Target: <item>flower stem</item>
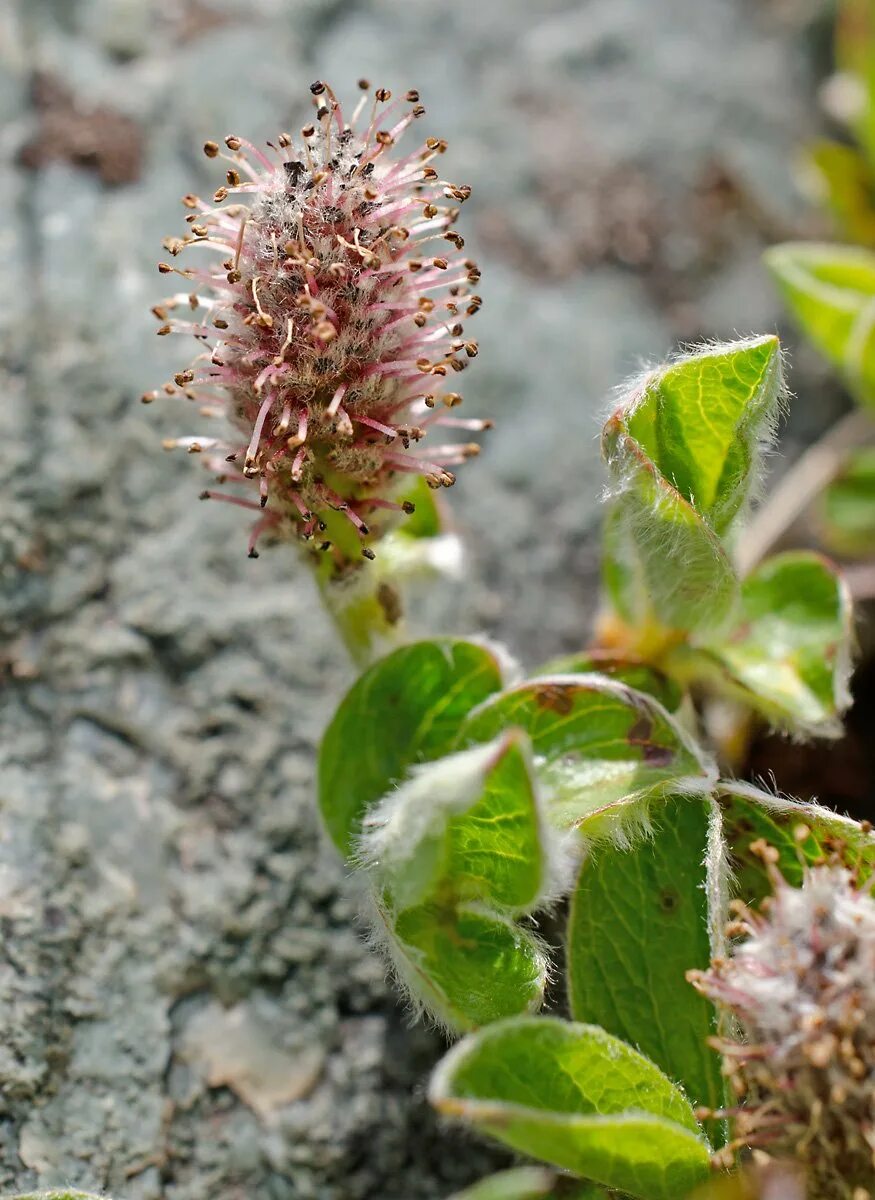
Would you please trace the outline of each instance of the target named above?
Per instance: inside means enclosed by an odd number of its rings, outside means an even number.
[[[363,669],[404,640],[404,624],[400,612],[400,599],[394,586],[378,579],[374,571],[350,580],[329,578],[322,572],[317,572],[317,580],[324,603],[355,665]]]

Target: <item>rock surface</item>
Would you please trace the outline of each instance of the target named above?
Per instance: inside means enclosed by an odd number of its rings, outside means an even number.
[[[423,93],[431,132],[449,137],[452,177],[474,185],[464,231],[484,270],[479,362],[466,378],[470,409],[498,420],[486,452],[450,497],[473,553],[464,590],[438,597],[433,616],[445,626],[504,637],[528,664],[580,644],[595,606],[598,505],[597,419],[612,384],[680,339],[773,328],[780,310],[757,262],[762,245],[807,226],[789,166],[816,119],[805,7],[747,0],[222,0],[10,0],[0,13],[0,132],[2,400],[0,404],[0,625],[3,631],[0,880],[0,1192],[70,1184],[136,1200],[264,1197],[270,1200],[429,1200],[484,1172],[502,1157],[434,1120],[421,1087],[442,1043],[432,1032],[410,1028],[356,928],[356,893],[319,831],[312,800],[314,746],[351,673],[307,578],[279,552],[246,559],[244,522],[231,506],[199,505],[197,462],[162,454],[160,436],[189,432],[183,409],[139,406],[138,395],[181,366],[180,347],[157,341],[147,308],[163,292],[155,268],[162,236],[180,228],[179,195],[213,178],[197,149],[205,138],[236,131],[260,139],[304,115],[309,81],[321,75],[343,88],[360,76]],[[830,400],[805,408],[811,372],[799,371],[798,438],[828,421]]]

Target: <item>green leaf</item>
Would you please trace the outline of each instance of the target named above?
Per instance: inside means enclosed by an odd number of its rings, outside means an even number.
[[[726,345],[710,346],[653,371],[637,382],[603,429],[603,452],[615,485],[608,576],[614,590],[630,592],[620,609],[633,612],[635,623],[651,618],[668,627],[688,631],[717,627],[725,620],[735,599],[738,580],[722,543],[757,479],[763,441],[770,435],[784,391],[778,338],[767,336]],[[645,595],[652,614],[640,608]],[[638,562],[627,561],[632,546]]]
[[[545,888],[548,870],[541,808],[535,789],[526,737],[515,729],[492,742],[416,768],[410,780],[388,795],[365,819],[360,851],[362,862],[371,864],[380,888],[398,911],[439,898],[442,904],[480,901],[511,915],[530,912]]]
[[[645,1200],[676,1200],[709,1174],[709,1153],[688,1103],[678,1089],[645,1057],[599,1028],[547,1018],[517,1018],[495,1024],[463,1040],[440,1064],[430,1084],[430,1100],[442,1113],[464,1119],[518,1151]]]
[[[843,375],[848,385],[862,401],[870,405],[875,404],[875,253],[858,247],[815,243],[787,243],[770,248],[763,257],[789,308],[811,342]]]
[[[822,194],[822,201],[831,212],[843,237],[854,244],[871,247],[875,244],[875,197],[872,173],[865,159],[855,148],[836,142],[824,140],[814,143],[809,152],[809,160]]]
[[[875,554],[875,445],[850,453],[839,474],[826,490],[822,498],[821,519],[824,527],[824,537],[830,548],[836,552],[851,557],[865,557]]]
[[[771,335],[729,345],[709,347],[652,373],[643,383],[640,394],[617,418],[626,436],[636,443],[661,475],[691,504],[716,534],[723,534],[747,497],[763,431],[774,417],[781,388],[781,365],[778,339]]]
[[[417,476],[413,483],[406,481],[398,494],[398,503],[406,502],[414,505],[414,512],[408,515],[399,525],[398,532],[407,537],[418,539],[436,537],[446,532],[447,524],[446,515],[437,491],[429,487],[422,476]]]
[[[466,1030],[505,1016],[531,1010],[540,1004],[546,979],[546,961],[539,939],[508,919],[532,912],[547,889],[549,873],[543,815],[532,774],[528,741],[522,732],[514,729],[488,744],[416,768],[411,777],[368,814],[360,845],[360,860],[368,871],[385,934],[384,940],[397,974],[417,1003],[425,1005],[448,1028]]]
[[[692,672],[703,675],[765,715],[774,724],[799,733],[821,736],[840,736],[840,715],[850,703],[849,683],[852,630],[851,604],[847,589],[833,565],[815,553],[800,551],[771,556],[743,581],[738,623],[721,641],[702,645],[688,653]]]
[[[496,1173],[453,1195],[449,1200],[604,1200],[607,1194],[597,1186],[573,1180],[548,1168],[535,1166],[513,1168]]]
[[[689,969],[708,969],[713,951],[711,929],[725,921],[723,912],[709,913],[709,898],[724,891],[718,875],[723,869],[719,830],[720,812],[709,798],[671,797],[654,810],[654,835],[630,848],[600,847],[583,862],[571,904],[567,940],[568,991],[572,1017],[601,1025],[648,1055],[672,1079],[680,1083],[695,1104],[719,1109],[725,1101],[719,1058],[705,1043],[716,1030],[714,1007],[691,987],[684,976]]]
[[[757,842],[764,842],[778,852],[777,867],[790,885],[796,887],[801,885],[805,867],[836,855],[864,881],[875,871],[875,836],[857,822],[814,803],[798,801],[776,796],[745,783],[724,783],[717,796],[724,815],[724,828],[729,851],[734,893],[748,904],[759,902],[774,890],[761,857],[751,849]]]
[[[615,654],[609,651],[590,650],[564,656],[552,660],[537,671],[537,675],[602,674],[637,691],[651,695],[671,713],[675,713],[683,701],[683,691],[672,678],[641,660]]]
[[[596,674],[547,676],[523,682],[489,698],[469,714],[459,729],[459,745],[487,742],[507,728],[520,727],[530,736],[537,759],[537,773],[545,785],[549,820],[560,829],[577,828],[592,838],[618,831],[624,821],[640,819],[642,803],[669,790],[708,792],[715,778],[714,767],[656,699]]]
[[[395,973],[416,1007],[424,1007],[447,1029],[464,1032],[503,1018],[536,1009],[541,1004],[548,971],[547,960],[539,939],[504,916],[474,905],[455,907],[430,904],[395,913],[381,909],[387,947]]]
[[[372,666],[356,682],[341,703],[324,736],[320,750],[318,774],[319,804],[324,822],[338,849],[347,857],[354,848],[364,816],[371,804],[381,799],[394,784],[401,781],[414,763],[434,760],[451,749],[459,723],[471,708],[502,686],[501,666],[495,652],[484,646],[460,640],[442,639],[405,645]]]
[[[853,81],[857,89],[856,103],[848,113],[849,122],[871,165],[875,168],[875,13],[870,0],[839,0],[837,17],[835,54],[837,66],[843,75]]]

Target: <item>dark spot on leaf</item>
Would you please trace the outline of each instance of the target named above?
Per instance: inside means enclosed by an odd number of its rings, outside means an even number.
[[[555,712],[560,715],[567,715],[573,710],[575,685],[546,684],[535,688],[534,693],[535,702],[540,708]]]
[[[680,899],[677,893],[673,889],[666,888],[661,892],[659,901],[661,910],[665,913],[672,913],[679,907]]]
[[[648,714],[641,713],[629,731],[628,736],[629,743],[640,748],[643,761],[652,766],[668,766],[673,762],[675,755],[671,748],[652,742],[653,730],[652,720]]]

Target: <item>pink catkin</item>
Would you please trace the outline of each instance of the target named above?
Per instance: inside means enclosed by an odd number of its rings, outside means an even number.
[[[184,196],[190,233],[164,242],[172,257],[189,247],[215,252],[216,263],[190,270],[159,263],[162,274],[177,273],[190,282],[193,291],[170,297],[152,310],[162,323],[158,334],[185,333],[198,339],[199,357],[163,389],[195,401],[203,414],[224,418],[229,435],[218,443],[219,483],[256,485],[264,511],[249,541],[253,553],[259,531],[310,538],[327,509],[343,512],[365,546],[413,506],[401,503],[412,472],[436,488],[454,483],[453,467],[478,451],[470,442],[419,452],[418,443],[461,398],[446,385],[477,353],[476,343],[465,338],[463,322],[480,308],[477,265],[463,257],[463,241],[452,226],[470,189],[446,183],[431,164],[447,147],[434,137],[400,160],[391,156],[397,139],[424,112],[415,91],[387,106],[391,94],[380,88],[369,106],[368,85],[361,81],[365,131],[345,122],[340,104],[326,83],[312,84],[315,118],[296,139],[285,133],[264,153],[236,135],[225,138],[227,152],[208,142],[204,153],[227,164],[226,181],[208,206],[196,196]],[[168,314],[182,307],[191,310],[191,320]],[[469,421],[464,427],[483,430],[489,422]],[[191,437],[164,444],[190,447]],[[396,120],[397,107],[406,101],[408,112]],[[339,567],[349,560],[334,549]],[[217,439],[195,438],[213,446]]]

